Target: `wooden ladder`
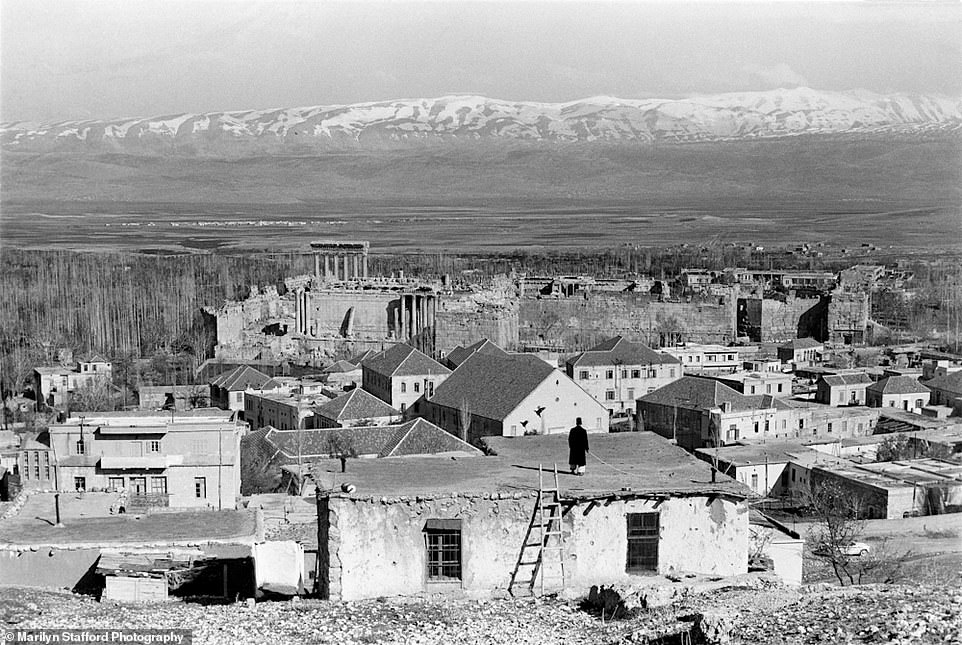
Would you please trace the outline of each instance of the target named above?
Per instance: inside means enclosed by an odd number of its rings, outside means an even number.
[[[519,584],[519,575],[522,569],[530,569],[530,577],[527,581],[527,588],[532,595],[540,574],[540,587],[541,595],[545,595],[545,552],[557,552],[561,585],[563,589],[565,585],[565,575],[564,570],[565,552],[562,525],[562,511],[557,465],[553,469],[553,488],[544,488],[544,467],[539,463],[539,484],[538,499],[515,566],[510,579],[508,590],[511,595],[515,596],[515,589]],[[552,535],[557,539],[552,541]]]

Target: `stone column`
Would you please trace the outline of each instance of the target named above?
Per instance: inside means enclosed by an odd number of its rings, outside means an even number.
[[[404,339],[407,326],[405,315],[405,297],[403,293],[399,296],[399,314],[400,324],[398,332],[399,341]]]
[[[360,277],[359,264],[359,258],[357,254],[352,254],[352,261],[353,277],[356,279]]]
[[[325,252],[324,257],[324,277],[325,281],[330,280],[330,257]]]
[[[314,272],[316,280],[320,280],[321,276],[320,271],[320,253],[315,251],[314,256]]]
[[[367,279],[369,275],[368,270],[368,253],[366,249],[363,254],[363,278]]]

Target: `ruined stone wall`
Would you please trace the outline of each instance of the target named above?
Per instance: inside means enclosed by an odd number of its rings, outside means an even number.
[[[843,344],[862,344],[866,341],[865,337],[869,319],[870,303],[869,294],[862,292],[846,292],[837,290],[832,293],[827,310],[827,333],[829,342]]]
[[[521,344],[562,346],[571,351],[583,350],[615,335],[621,335],[631,340],[657,346],[669,341],[679,341],[713,343],[727,343],[734,340],[736,328],[735,298],[722,297],[700,302],[660,302],[642,294],[590,294],[586,297],[577,296],[569,298],[526,298],[521,301],[519,331]]]
[[[228,347],[239,347],[247,343],[247,333],[257,333],[268,321],[287,318],[292,326],[296,308],[293,298],[289,295],[280,296],[275,287],[270,286],[259,290],[252,286],[249,298],[238,302],[229,302],[219,309],[208,309],[209,314],[216,316],[217,345]]]
[[[354,600],[381,596],[471,592],[498,595],[506,593],[536,502],[531,493],[488,494],[388,499],[381,498],[351,499],[345,496],[321,497],[318,502],[320,580],[324,598]],[[568,587],[587,589],[592,585],[626,581],[627,513],[658,512],[660,516],[658,573],[687,572],[730,576],[748,571],[748,517],[746,503],[697,496],[671,498],[659,503],[643,499],[613,500],[604,504],[579,503],[566,508],[563,525],[565,536],[565,580]],[[428,519],[462,519],[462,582],[436,583],[426,581],[425,524]],[[548,555],[545,562],[546,589],[557,589],[560,582],[559,561]]]
[[[826,300],[817,297],[813,298],[796,297],[790,294],[782,298],[740,298],[738,302],[738,323],[739,335],[749,336],[753,342],[783,342],[794,338],[809,337],[824,339],[825,331]]]
[[[387,338],[394,333],[394,313],[398,308],[398,294],[390,292],[350,290],[332,291],[313,291],[308,293],[309,299],[308,329],[310,334],[316,336],[340,336],[346,323],[348,311],[353,307],[353,336],[366,339],[380,339]]]
[[[436,348],[440,355],[445,355],[458,346],[467,346],[485,337],[506,350],[513,350],[518,347],[519,335],[518,307],[509,308],[483,307],[473,311],[457,310],[449,310],[442,304],[436,313]]]

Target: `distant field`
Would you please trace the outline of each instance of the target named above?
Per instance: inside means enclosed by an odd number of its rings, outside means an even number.
[[[389,251],[495,251],[530,248],[613,248],[627,243],[642,246],[666,246],[680,243],[747,242],[770,246],[822,241],[835,248],[857,248],[864,244],[901,248],[924,248],[953,252],[962,248],[962,212],[958,204],[857,200],[821,203],[720,201],[665,204],[641,203],[637,201],[507,200],[458,200],[457,205],[439,202],[330,200],[307,203],[261,204],[192,204],[162,203],[5,201],[0,209],[0,239],[5,247],[143,251],[159,253],[304,250],[312,238],[369,239],[374,249]]]

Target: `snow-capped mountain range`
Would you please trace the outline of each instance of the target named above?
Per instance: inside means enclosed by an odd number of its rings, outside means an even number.
[[[422,140],[518,140],[552,142],[687,142],[773,138],[817,134],[829,135],[895,133],[920,134],[962,130],[962,99],[919,95],[881,95],[861,90],[836,92],[797,88],[670,99],[624,99],[602,96],[562,103],[517,102],[459,95],[428,99],[410,99],[327,106],[172,115],[158,117],[71,121],[43,124],[17,122],[0,124],[0,142],[6,150],[80,150],[138,152],[159,150],[191,152],[220,151],[245,143],[259,150],[312,147],[380,145]]]

